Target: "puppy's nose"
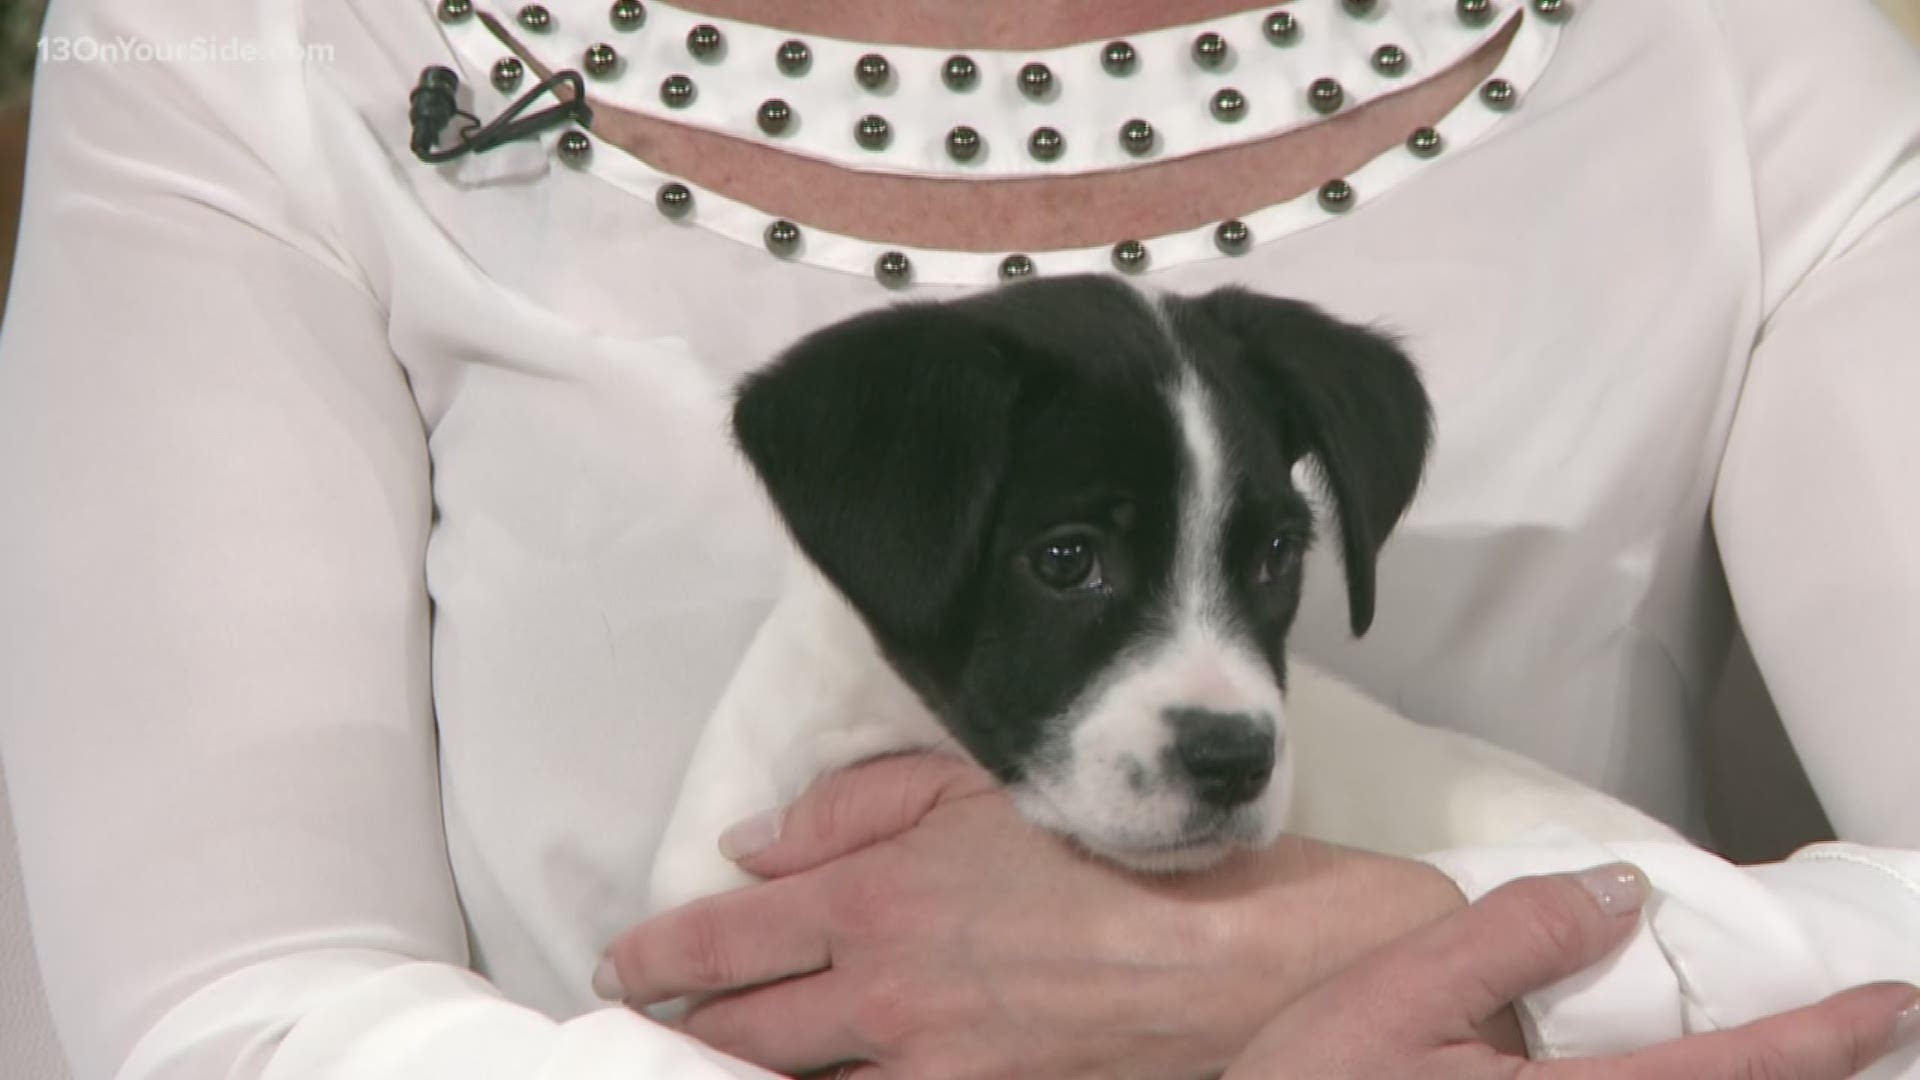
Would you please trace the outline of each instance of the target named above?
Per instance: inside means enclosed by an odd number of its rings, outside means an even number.
[[[1165,716],[1175,729],[1175,757],[1191,781],[1199,799],[1223,810],[1252,800],[1264,790],[1275,766],[1276,736],[1271,720],[1263,716],[1188,708],[1167,710]]]

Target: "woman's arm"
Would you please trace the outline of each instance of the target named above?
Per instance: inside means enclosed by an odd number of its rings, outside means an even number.
[[[1816,19],[1795,21],[1801,8],[1771,0],[1719,4],[1736,93],[1745,106],[1762,265],[1760,326],[1714,497],[1714,525],[1739,614],[1796,746],[1845,844],[1817,845],[1780,864],[1739,869],[1693,849],[1662,845],[1545,844],[1532,850],[1457,852],[1435,858],[1472,898],[1513,877],[1621,858],[1645,867],[1658,897],[1636,941],[1612,964],[1521,1003],[1536,1052],[1590,1053],[1631,1048],[1689,1031],[1734,1026],[1876,978],[1920,980],[1920,802],[1913,797],[1920,739],[1920,284],[1920,59],[1865,0],[1824,5]]]
[[[431,510],[426,440],[405,379],[386,343],[384,310],[332,237],[301,168],[304,76],[296,63],[54,63],[41,68],[22,243],[0,361],[0,733],[37,943],[57,1024],[79,1079],[329,1078],[763,1076],[618,1008],[560,1023],[508,1001],[472,972],[441,825],[422,563]],[[47,35],[60,40],[235,38],[263,47],[293,42],[283,5],[128,0],[57,4]]]

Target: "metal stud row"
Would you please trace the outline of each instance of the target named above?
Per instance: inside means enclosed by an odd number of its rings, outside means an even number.
[[[718,61],[724,54],[724,38],[718,27],[703,23],[689,32],[687,47],[696,59]],[[1261,22],[1264,35],[1274,46],[1289,46],[1298,41],[1301,31],[1299,19],[1289,11],[1274,11]],[[1224,65],[1231,52],[1227,41],[1215,31],[1197,36],[1192,49],[1195,62],[1203,68],[1216,69]],[[805,75],[811,64],[810,47],[796,39],[785,42],[776,52],[776,65],[784,75]],[[647,12],[641,0],[615,0],[608,14],[613,29],[629,33],[643,28]],[[1135,50],[1125,41],[1113,41],[1102,49],[1102,66],[1110,74],[1121,76],[1131,73],[1137,61]],[[1456,16],[1469,27],[1485,26],[1497,14],[1493,0],[1456,0]],[[525,29],[540,34],[553,28],[553,16],[543,4],[530,3],[519,8],[514,19]],[[874,90],[885,84],[885,57],[870,53],[860,60],[862,85]],[[438,16],[445,23],[463,22],[473,14],[472,0],[440,0]],[[1561,21],[1572,14],[1572,4],[1566,0],[1530,0],[1537,15]],[[1379,10],[1378,0],[1342,0],[1343,9],[1354,18],[1369,19]],[[972,85],[972,75],[947,80],[951,89],[964,89]],[[879,60],[880,73],[876,76],[865,68],[870,60]],[[972,64],[971,59],[958,55],[947,62]]]
[[[976,159],[985,142],[975,127],[960,124],[947,132],[946,145],[950,157],[962,163]],[[777,136],[788,130],[795,115],[791,106],[781,98],[764,100],[757,112],[757,124],[765,134]],[[868,150],[884,150],[892,140],[892,127],[884,117],[869,114],[856,123],[855,138],[859,145]],[[1121,146],[1135,157],[1151,153],[1157,137],[1150,121],[1135,119],[1123,125],[1120,134]],[[1065,138],[1055,127],[1037,127],[1028,138],[1028,152],[1038,161],[1055,161],[1064,151]],[[1484,104],[1498,111],[1509,111],[1517,101],[1518,89],[1506,78],[1489,78],[1477,91]],[[512,90],[524,76],[524,64],[514,56],[498,60],[492,68],[492,84],[503,93]],[[662,98],[670,107],[683,108],[693,100],[696,92],[691,79],[677,74],[662,82]],[[1216,92],[1212,102],[1213,115],[1225,121],[1236,120],[1246,107],[1244,95],[1230,88]],[[1444,143],[1438,131],[1430,126],[1417,129],[1406,141],[1407,148],[1421,158],[1438,155]],[[1342,95],[1338,84],[1331,79],[1317,81],[1311,93],[1317,109],[1328,112],[1338,109]],[[574,144],[563,141],[563,153]]]
[[[777,258],[790,259],[800,252],[804,231],[790,220],[776,218],[762,233],[764,247]],[[873,267],[876,279],[889,288],[903,288],[912,281],[912,260],[903,251],[889,250],[878,256]],[[1252,230],[1240,219],[1227,219],[1214,228],[1213,239],[1216,249],[1229,256],[1244,255],[1252,246]],[[693,209],[694,195],[684,183],[668,182],[656,191],[656,206],[665,217],[675,221],[686,219]],[[1125,239],[1111,246],[1110,259],[1115,268],[1125,273],[1138,273],[1148,268],[1151,254],[1145,243],[1137,239]],[[1317,202],[1328,213],[1342,213],[1352,205],[1356,194],[1347,180],[1329,180],[1318,189]],[[1009,282],[1036,274],[1035,260],[1028,255],[1015,252],[1004,257],[998,267],[998,277]],[[574,130],[561,138],[562,153],[571,164],[583,165],[591,147],[586,135]]]
[[[769,225],[762,236],[769,253],[789,259],[799,252],[803,233],[797,224],[780,218]],[[693,209],[694,195],[685,183],[667,182],[656,191],[656,205],[662,214],[672,220],[684,220]],[[1216,249],[1229,256],[1243,255],[1252,246],[1252,229],[1239,219],[1228,219],[1215,227],[1213,238]],[[1323,183],[1316,191],[1316,202],[1326,213],[1342,214],[1353,206],[1358,196],[1350,181],[1340,177]],[[897,250],[883,253],[875,262],[875,277],[890,288],[901,288],[912,282],[911,258]],[[1126,273],[1138,273],[1148,267],[1151,255],[1143,241],[1128,238],[1113,245],[1110,255],[1114,268]],[[556,146],[563,162],[582,168],[591,156],[591,140],[581,131],[564,132]],[[1411,133],[1404,144],[1408,151],[1421,158],[1435,158],[1444,147],[1444,139],[1434,127],[1424,126]],[[964,125],[949,131],[949,151],[962,160],[978,152],[978,133]],[[1016,253],[1002,259],[998,275],[1005,281],[1032,276],[1037,271],[1032,256]],[[1506,79],[1491,79],[1480,88],[1483,99],[1513,101],[1514,89]],[[1036,143],[1044,133],[1058,140],[1058,133],[1044,127],[1035,133]],[[785,105],[774,98],[767,105]]]
[[[1196,65],[1208,70],[1221,70],[1231,57],[1232,47],[1223,35],[1209,30],[1196,36],[1190,50]],[[716,62],[725,56],[725,38],[717,26],[702,23],[688,31],[686,45],[690,57],[705,62]],[[890,61],[881,53],[866,53],[855,62],[854,79],[862,88],[877,92],[887,88],[893,77]],[[1035,61],[1022,66],[1016,77],[1018,87],[1030,98],[1043,101],[1054,93],[1058,79],[1047,65]],[[782,74],[796,78],[810,73],[812,60],[811,46],[799,39],[788,39],[775,50],[775,66]],[[965,54],[953,54],[942,65],[942,81],[951,91],[966,92],[978,83],[978,63]],[[1127,41],[1115,39],[1101,48],[1101,65],[1108,74],[1118,77],[1130,75],[1138,66],[1138,51]],[[1300,22],[1291,12],[1275,11],[1263,20],[1263,34],[1276,46],[1292,45],[1300,38]],[[1404,74],[1411,60],[1403,47],[1386,43],[1372,53],[1372,65],[1382,74],[1393,78]],[[646,14],[640,0],[615,0],[610,18],[614,28],[628,33],[644,25]],[[1496,13],[1493,0],[1457,0],[1457,15],[1467,26],[1484,26]],[[539,33],[551,28],[552,16],[542,4],[527,4],[515,16],[523,27]],[[589,73],[612,74],[618,62],[611,46],[601,42],[589,49]],[[451,22],[463,20],[472,13],[471,0],[441,0],[441,19]],[[1532,0],[1535,10],[1548,17],[1563,17],[1571,10],[1565,0]],[[1357,18],[1368,18],[1377,9],[1374,0],[1342,0],[1346,9]]]

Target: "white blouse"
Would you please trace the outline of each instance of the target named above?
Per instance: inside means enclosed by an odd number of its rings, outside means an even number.
[[[427,64],[455,67],[485,119],[516,95],[489,84],[503,49],[477,15],[516,19],[498,0],[447,20],[432,3],[76,0],[54,6],[37,95],[20,262],[0,355],[0,738],[51,1006],[81,1079],[764,1076],[591,995],[588,980],[603,944],[638,919],[651,856],[699,727],[775,593],[780,536],[722,427],[730,384],[804,331],[879,303],[986,288],[1015,253],[1041,274],[1113,267],[1113,249],[965,254],[868,243],[691,186],[662,213],[663,176],[615,146],[560,133],[430,168],[409,154],[406,96]],[[946,51],[867,46],[700,18],[650,0],[638,28],[614,27],[605,0],[549,0],[547,29],[518,33],[542,64],[577,69],[597,42],[615,50],[588,85],[602,100],[861,169],[962,176],[1118,169],[1315,124],[1314,79],[1336,78],[1346,110],[1438,71],[1521,19],[1496,79],[1437,124],[1438,152],[1396,147],[1327,190],[1251,213],[1223,250],[1213,224],[1124,248],[1143,287],[1191,292],[1239,282],[1396,330],[1425,371],[1441,426],[1431,478],[1383,557],[1376,628],[1350,641],[1332,567],[1314,566],[1295,647],[1405,712],[1518,750],[1691,830],[1699,818],[1693,730],[1728,640],[1732,596],[1796,746],[1844,842],[1746,870],[1676,843],[1598,849],[1580,841],[1435,856],[1472,895],[1516,874],[1631,857],[1659,891],[1641,947],[1593,978],[1525,1002],[1539,1053],[1589,1053],[1742,1022],[1871,978],[1920,979],[1920,804],[1912,796],[1920,718],[1920,446],[1913,306],[1920,297],[1920,61],[1866,0],[1572,0],[1551,17],[1511,0],[1474,25],[1448,0],[1381,0],[1363,17],[1336,0],[1293,0],[1294,33],[1269,35],[1268,10],[1132,38],[1135,68],[1110,74],[1102,41],[1032,55],[975,51],[971,89],[946,86]],[[708,21],[725,43],[705,60],[687,53],[686,31]],[[853,73],[867,51],[888,56],[887,83],[870,90]],[[783,133],[761,130],[758,107],[777,94],[791,107]],[[790,75],[777,62],[787,38],[804,38],[812,65]],[[1189,52],[1204,31],[1225,39],[1217,68]],[[976,135],[969,164],[945,140],[964,122]],[[683,110],[661,95],[673,73],[694,85]],[[776,220],[798,230],[778,257],[764,239]],[[114,41],[147,46],[114,63],[96,55]]]

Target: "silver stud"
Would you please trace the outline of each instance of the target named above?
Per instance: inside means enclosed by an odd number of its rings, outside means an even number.
[[[615,0],[610,10],[610,21],[615,29],[623,32],[636,30],[643,26],[646,18],[646,11],[640,0]]]
[[[784,133],[790,126],[793,115],[791,107],[784,99],[771,98],[764,101],[757,111],[757,122],[760,129],[768,135],[778,135]]]
[[[781,44],[776,52],[776,64],[781,73],[790,76],[805,75],[810,68],[812,59],[810,47],[804,42],[797,39],[789,39]]]
[[[1336,179],[1325,182],[1318,190],[1318,204],[1325,210],[1335,213],[1343,212],[1351,207],[1355,193],[1349,182],[1343,179]]]
[[[1572,5],[1565,0],[1533,0],[1534,9],[1541,17],[1553,20],[1562,20],[1572,15]]]
[[[1342,0],[1343,6],[1348,14],[1357,18],[1364,18],[1371,17],[1376,11],[1378,7],[1377,0]]]
[[[1409,150],[1418,157],[1431,158],[1440,153],[1444,145],[1444,140],[1435,128],[1429,126],[1416,129],[1409,137],[1406,144]]]
[[[1480,27],[1490,22],[1496,13],[1492,0],[1457,0],[1456,13],[1461,22],[1470,27]]]
[[[504,93],[512,91],[520,82],[524,74],[524,66],[518,58],[509,56],[496,61],[491,69],[490,80],[493,87],[498,91]]]
[[[719,59],[724,49],[724,39],[722,33],[716,26],[709,24],[699,24],[689,30],[686,39],[687,50],[693,58],[704,61],[709,61]]]
[[[1056,128],[1044,126],[1035,129],[1029,137],[1028,145],[1031,156],[1042,162],[1048,162],[1058,159],[1064,150],[1064,137]]]
[[[1109,75],[1122,76],[1130,74],[1135,68],[1137,63],[1137,52],[1129,42],[1122,40],[1115,40],[1104,46],[1101,58],[1103,68]]]
[[[1263,30],[1270,43],[1279,46],[1291,45],[1299,38],[1299,22],[1291,12],[1277,11],[1267,15],[1263,21]]]
[[[547,8],[539,4],[527,4],[519,9],[516,17],[521,26],[530,31],[541,32],[548,30],[552,25],[551,15]]]
[[[1503,78],[1492,78],[1483,83],[1480,89],[1480,97],[1487,106],[1497,111],[1506,111],[1512,108],[1517,98],[1517,90],[1511,82]]]
[[[1224,254],[1233,255],[1243,254],[1249,247],[1251,236],[1250,228],[1243,222],[1236,219],[1230,219],[1217,226],[1214,232],[1214,241],[1216,248]]]
[[[1408,61],[1407,54],[1403,48],[1394,44],[1385,44],[1378,47],[1372,55],[1372,65],[1380,74],[1390,77],[1397,77],[1405,73]]]
[[[661,85],[660,94],[663,103],[670,108],[679,109],[685,108],[692,104],[696,96],[697,88],[692,79],[684,74],[674,74],[664,79]]]
[[[1046,65],[1036,62],[1030,62],[1020,69],[1018,79],[1020,88],[1025,95],[1033,99],[1043,99],[1053,88],[1054,77],[1051,71]]]
[[[591,155],[592,146],[591,141],[585,133],[577,130],[569,130],[561,135],[557,143],[557,151],[562,161],[569,165],[577,167],[584,166]]]
[[[1124,124],[1120,133],[1120,140],[1124,149],[1136,156],[1143,155],[1151,151],[1155,143],[1156,135],[1151,123],[1143,119],[1133,119]]]
[[[1338,81],[1329,77],[1323,77],[1313,81],[1308,90],[1309,102],[1313,109],[1322,114],[1330,114],[1336,112],[1344,102],[1344,90]]]
[[[1228,59],[1229,47],[1225,38],[1218,33],[1209,31],[1201,34],[1194,41],[1191,48],[1193,58],[1198,66],[1211,70],[1220,68]]]
[[[438,9],[438,16],[441,21],[447,23],[456,23],[464,21],[471,16],[472,12],[471,0],[442,0]]]
[[[798,251],[801,239],[801,230],[793,222],[781,219],[770,224],[764,232],[764,243],[771,253],[782,258],[789,257]]]
[[[876,53],[868,53],[859,58],[855,66],[855,77],[859,85],[868,90],[878,90],[887,84],[890,73],[890,64],[884,56]]]
[[[857,121],[855,132],[856,140],[861,147],[868,150],[882,150],[889,144],[891,139],[891,129],[887,121],[881,116],[870,114]]]
[[[1009,281],[1029,277],[1034,273],[1034,263],[1030,256],[1015,253],[1008,255],[1000,262],[998,274],[1001,279]]]
[[[659,210],[670,219],[679,219],[684,217],[693,209],[693,193],[687,186],[678,182],[671,182],[661,186],[656,195],[656,204]]]
[[[911,281],[912,269],[910,260],[904,253],[897,251],[888,251],[879,256],[875,264],[875,274],[880,283],[890,288],[904,288]]]
[[[1239,121],[1246,113],[1246,98],[1238,89],[1224,88],[1214,94],[1210,103],[1210,111],[1215,119],[1226,122]]]
[[[1144,269],[1148,261],[1148,252],[1144,244],[1138,240],[1128,239],[1115,244],[1111,255],[1114,266],[1123,272],[1132,273]]]
[[[977,157],[983,141],[976,129],[967,125],[958,125],[950,130],[946,137],[946,147],[950,156],[957,162],[968,162]]]
[[[617,70],[619,59],[616,51],[611,45],[604,43],[597,43],[588,47],[584,54],[583,65],[588,74],[600,78],[608,77]]]
[[[977,83],[978,69],[976,62],[966,55],[957,54],[947,58],[942,69],[942,79],[947,88],[954,91],[963,91],[971,89]]]

